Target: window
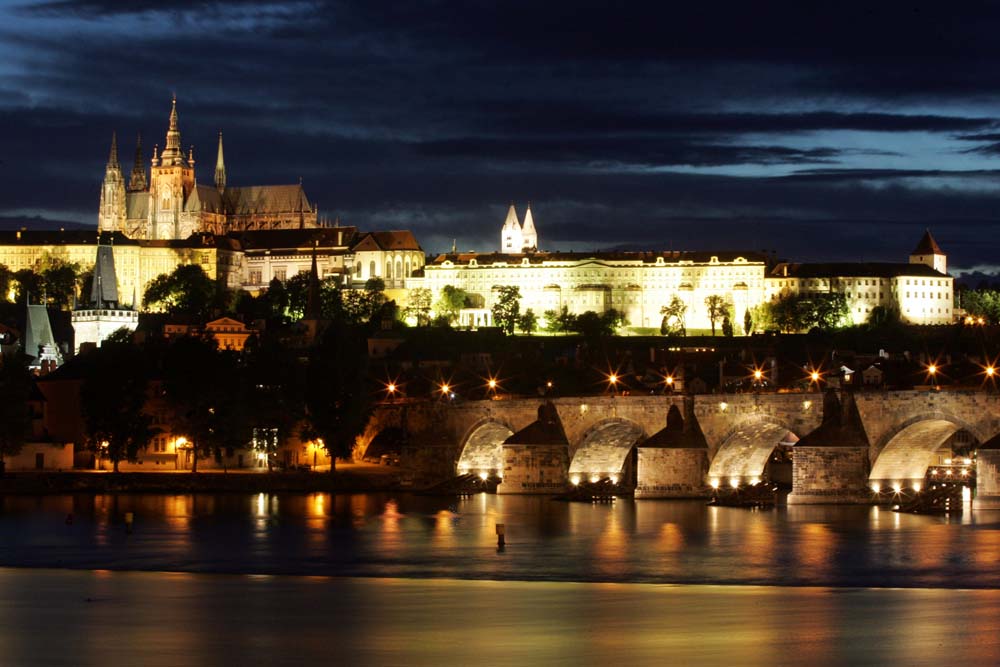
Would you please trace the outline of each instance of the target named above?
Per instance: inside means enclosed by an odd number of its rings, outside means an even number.
[[[287,275],[285,267],[275,269],[274,274],[274,278],[280,281],[285,282]]]

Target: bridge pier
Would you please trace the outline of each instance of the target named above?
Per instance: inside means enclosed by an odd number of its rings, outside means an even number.
[[[708,470],[708,449],[706,440],[694,415],[694,398],[688,395],[684,400],[685,413],[683,417],[675,404],[668,411],[666,427],[638,445],[638,461],[636,498],[686,498],[707,497],[710,491],[704,480]]]
[[[787,500],[788,504],[869,504],[874,500],[868,485],[869,462],[868,457],[869,445],[852,395],[846,391],[840,399],[831,389],[824,397],[823,421],[819,428],[803,437],[794,447],[793,460],[793,486]]]
[[[996,436],[982,445],[978,449],[976,465],[976,496],[973,502],[973,510],[1000,510],[1000,436]]]
[[[569,455],[569,443],[555,407],[551,402],[547,402],[538,408],[538,419],[530,425],[507,438],[502,445],[503,477],[497,488],[497,494],[548,494],[565,492],[568,485]]]

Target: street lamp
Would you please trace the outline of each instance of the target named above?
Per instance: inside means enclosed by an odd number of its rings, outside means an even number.
[[[665,384],[668,391],[673,391],[674,379],[671,375],[667,375],[664,379]]]

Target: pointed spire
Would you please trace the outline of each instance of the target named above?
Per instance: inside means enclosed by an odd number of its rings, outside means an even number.
[[[226,173],[224,161],[223,142],[222,132],[220,130],[219,135],[217,158],[217,161],[215,169],[215,185],[219,191],[223,191],[226,186]]]
[[[533,222],[533,218],[529,202],[522,227],[522,244],[525,249],[533,250],[537,249],[537,233]]]
[[[131,174],[129,188],[132,191],[146,191],[148,184],[146,174],[143,162],[141,133],[137,135],[137,140],[134,164]]]
[[[172,107],[170,115],[168,131],[166,137],[166,144],[161,155],[161,159],[164,165],[178,165],[183,164],[184,158],[181,146],[177,109],[176,108],[176,95],[174,95],[172,102]]]
[[[154,144],[154,147],[152,155],[151,162],[152,166],[158,166],[160,161],[158,155],[158,144]]]
[[[117,146],[116,132],[113,132],[109,157],[107,165],[107,169],[120,169]]]
[[[928,227],[911,255],[924,255],[931,254],[944,255],[943,251],[942,251],[931,234]]]
[[[104,308],[108,303],[117,306],[118,302],[117,278],[112,247],[108,245],[104,245],[99,242],[97,249],[97,255],[93,271],[93,279],[90,299],[92,306],[98,309]]]
[[[516,211],[515,206],[513,202],[511,202],[504,224],[504,228],[508,228],[516,226],[520,229],[520,225]]]

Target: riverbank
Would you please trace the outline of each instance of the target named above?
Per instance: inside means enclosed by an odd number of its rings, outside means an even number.
[[[338,464],[336,473],[332,474],[328,471],[308,472],[220,472],[216,471],[192,473],[188,471],[166,472],[124,472],[116,473],[92,471],[54,472],[27,472],[7,473],[0,478],[0,494],[38,495],[43,494],[124,492],[161,493],[210,493],[219,492],[252,493],[299,492],[360,493],[399,490],[401,486],[401,473],[399,468],[359,463],[355,464]]]

